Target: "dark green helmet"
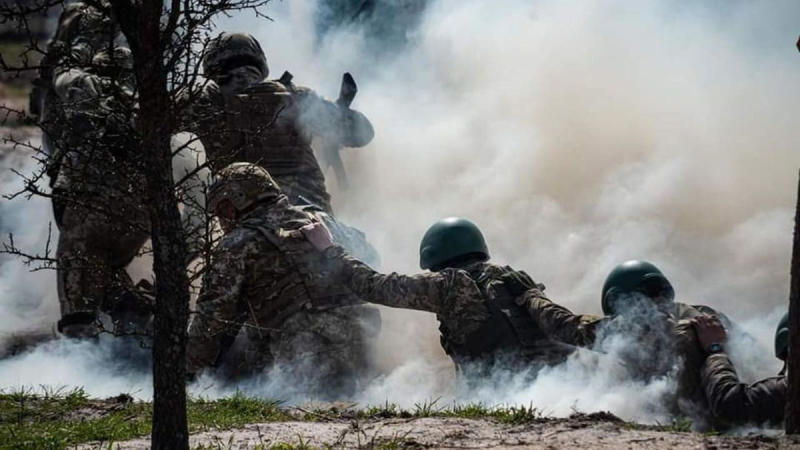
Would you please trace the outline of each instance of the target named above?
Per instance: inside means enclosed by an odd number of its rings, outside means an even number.
[[[623,294],[639,293],[651,298],[661,297],[670,300],[674,300],[674,290],[668,279],[664,275],[656,266],[648,262],[640,260],[630,260],[615,267],[606,278],[602,291],[602,309],[605,315],[613,315],[617,312],[615,308],[616,300]]]
[[[489,260],[489,253],[485,240],[480,230],[473,222],[460,218],[452,217],[438,221],[429,228],[422,239],[420,247],[420,268],[435,271],[447,267],[451,264],[474,256],[478,260]]]
[[[788,311],[781,319],[778,324],[775,335],[775,356],[780,359],[786,360],[788,351],[789,331],[789,316]]]
[[[266,56],[257,40],[248,33],[229,33],[223,32],[208,43],[203,61],[204,74],[208,77],[214,79],[224,75],[234,68],[245,66],[252,66],[258,69],[262,77],[266,78],[269,73]]]

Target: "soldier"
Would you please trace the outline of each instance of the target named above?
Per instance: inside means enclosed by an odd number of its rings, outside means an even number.
[[[604,317],[577,315],[541,296],[532,296],[526,300],[526,305],[535,322],[547,334],[567,343],[606,351],[613,350],[632,370],[632,375],[646,379],[665,376],[678,367],[676,409],[703,422],[708,418],[704,397],[700,383],[699,372],[705,356],[697,344],[696,336],[690,321],[704,313],[717,314],[712,308],[702,305],[692,306],[674,301],[675,293],[671,283],[655,265],[642,260],[631,260],[617,266],[608,275],[603,285],[601,301]],[[614,337],[628,338],[626,345],[619,345]]]
[[[540,368],[544,365],[561,362],[573,351],[574,347],[550,340],[541,332],[518,302],[526,291],[531,295],[542,295],[543,286],[535,283],[525,272],[489,263],[489,252],[482,234],[476,225],[466,219],[448,218],[435,223],[424,235],[420,248],[420,267],[432,271],[411,276],[379,273],[349,255],[339,246],[334,244],[327,229],[319,223],[304,227],[303,232],[330,263],[333,276],[362,298],[370,302],[392,307],[418,310],[435,313],[440,323],[441,342],[444,349],[461,371],[471,375],[499,367],[515,370]]]
[[[244,366],[236,369],[255,372],[271,367],[291,366],[294,382],[306,381],[321,391],[317,395],[333,396],[353,393],[366,367],[366,344],[378,331],[379,316],[376,308],[365,305],[349,291],[329,278],[322,259],[298,229],[317,220],[308,213],[292,205],[266,170],[254,164],[234,163],[220,171],[209,189],[208,206],[220,220],[224,233],[213,254],[189,329],[187,368],[188,374],[197,374],[204,369],[221,366],[241,328],[247,341]]]
[[[527,301],[526,305],[537,323],[550,335],[570,344],[581,346],[594,346],[600,326],[610,322],[612,318],[620,314],[626,315],[641,312],[641,308],[652,308],[677,320],[694,318],[701,314],[696,308],[682,303],[674,302],[674,290],[670,282],[656,266],[648,262],[639,260],[631,260],[617,266],[609,273],[602,288],[601,305],[605,318],[591,315],[575,315],[566,308],[550,301],[546,298],[533,296]],[[705,306],[698,306],[706,311],[714,311]]]
[[[778,376],[764,379],[749,385],[740,381],[736,371],[725,351],[725,345],[727,341],[727,333],[721,320],[713,316],[702,316],[693,320],[700,346],[707,352],[708,356],[702,367],[701,378],[710,409],[716,418],[731,426],[742,425],[750,423],[779,425],[783,422],[787,392],[786,361],[788,354],[788,312],[781,319],[776,330],[775,339],[775,356],[784,361],[784,367]]]
[[[55,219],[60,231],[57,250],[58,268],[58,291],[62,317],[58,324],[58,330],[68,337],[94,337],[100,332],[99,311],[112,315],[115,333],[146,333],[150,315],[149,301],[135,288],[125,269],[149,237],[149,221],[144,198],[136,135],[135,99],[130,51],[122,46],[97,52],[86,67],[75,67],[70,64],[55,69],[54,89],[59,105],[47,114],[61,123],[60,131],[51,141],[58,169],[53,180],[53,205]]]
[[[134,86],[130,50],[114,45],[119,33],[106,11],[107,3],[97,1],[72,3],[65,8],[41,69],[36,91],[31,97],[32,110],[38,113],[45,138],[55,221],[60,230],[56,254],[58,263],[58,292],[62,316],[57,328],[67,337],[94,337],[100,331],[99,312],[111,313],[116,333],[145,333],[149,316],[149,301],[134,288],[125,268],[148,238],[149,224],[143,204],[140,170],[137,166],[135,137],[136,131]]]
[[[57,71],[64,71],[66,67],[86,68],[91,65],[91,60],[98,51],[109,46],[118,37],[119,33],[110,17],[103,11],[109,7],[104,1],[88,1],[84,2],[73,2],[66,5],[60,16],[55,34],[48,43],[47,51],[40,64],[38,77],[33,82],[34,86],[30,95],[30,112],[37,117],[45,133],[43,137],[43,146],[46,153],[50,154],[54,151],[52,141],[61,132],[62,122],[57,114],[61,100],[53,87]],[[50,171],[57,172],[57,166],[51,164]],[[54,180],[56,173],[51,173],[51,184]]]
[[[324,176],[311,147],[311,140],[316,137],[348,147],[362,147],[372,140],[374,133],[369,120],[362,114],[349,108],[348,102],[333,103],[323,99],[310,89],[294,85],[288,72],[278,80],[267,80],[269,73],[266,57],[258,42],[248,33],[223,33],[210,42],[203,58],[204,73],[209,80],[202,86],[200,91],[188,94],[197,96],[193,106],[193,130],[201,138],[212,166],[218,169],[232,162],[249,162],[263,166],[273,176],[293,205],[306,203],[319,206],[324,212],[331,213],[330,197],[326,189]]]

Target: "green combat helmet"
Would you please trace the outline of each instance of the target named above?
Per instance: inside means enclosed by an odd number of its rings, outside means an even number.
[[[223,33],[208,43],[203,61],[203,67],[205,75],[213,79],[224,75],[233,69],[245,66],[252,66],[257,68],[265,79],[269,73],[266,56],[257,40],[251,35],[247,33]]]
[[[789,316],[788,311],[781,319],[778,324],[775,335],[775,356],[780,359],[785,361],[788,355],[789,325]]]
[[[489,252],[484,238],[480,230],[473,222],[460,218],[452,217],[438,221],[427,230],[420,244],[420,268],[429,269],[434,272],[451,266],[458,261],[474,257],[477,259],[485,261],[489,259]]]
[[[606,278],[602,291],[602,310],[607,316],[616,314],[615,304],[620,295],[635,293],[640,293],[650,298],[660,297],[674,300],[674,290],[668,279],[664,275],[656,266],[648,262],[640,260],[630,260],[615,267]]]

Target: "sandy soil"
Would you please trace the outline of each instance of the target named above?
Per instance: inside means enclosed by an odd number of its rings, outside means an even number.
[[[800,440],[759,436],[742,437],[708,436],[700,434],[659,431],[655,428],[633,427],[609,415],[595,414],[562,419],[543,419],[536,423],[517,426],[499,424],[492,421],[448,418],[389,419],[361,421],[303,422],[281,422],[249,425],[241,429],[201,433],[191,436],[191,447],[230,449],[251,449],[259,445],[267,447],[281,443],[302,444],[312,447],[363,448],[517,448],[550,450],[579,448],[606,449],[779,449],[800,448]],[[127,449],[149,449],[149,439],[137,439],[117,444],[112,448]],[[78,447],[82,449],[102,448],[100,443]]]

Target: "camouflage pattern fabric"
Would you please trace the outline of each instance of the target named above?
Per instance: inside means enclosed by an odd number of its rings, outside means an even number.
[[[325,252],[326,257],[331,261],[334,276],[365,301],[391,307],[419,310],[434,313],[439,321],[443,347],[459,368],[464,369],[476,362],[493,364],[497,363],[512,369],[524,366],[535,369],[541,365],[563,360],[565,349],[547,345],[547,339],[541,339],[535,330],[525,330],[525,324],[511,325],[515,318],[510,316],[498,322],[491,322],[501,327],[511,327],[509,332],[518,336],[509,342],[500,330],[483,328],[494,319],[489,302],[497,300],[489,292],[483,293],[476,280],[481,280],[488,285],[502,285],[502,277],[509,274],[510,269],[485,262],[475,262],[460,268],[448,268],[437,272],[423,273],[411,276],[396,274],[381,274],[360,261],[350,256],[340,246],[335,246]],[[489,344],[493,353],[489,354],[481,353],[481,340],[490,341],[498,339],[499,348]],[[558,355],[548,354],[554,350]]]
[[[597,330],[604,322],[602,317],[590,315],[576,315],[566,308],[552,301],[540,292],[532,291],[525,295],[524,303],[532,317],[542,330],[548,335],[565,343],[582,347],[592,347],[596,339]]]
[[[380,327],[380,317],[375,308],[365,305],[343,288],[332,285],[321,256],[301,234],[298,229],[312,220],[306,213],[290,205],[286,196],[281,196],[276,202],[259,205],[223,237],[213,254],[189,329],[187,368],[191,374],[218,364],[241,328],[249,344],[244,366],[241,371],[262,371],[274,365],[289,364],[293,367],[310,360],[317,369],[305,373],[323,386],[352,386],[365,371],[366,346]],[[261,229],[274,230],[275,237],[268,238]],[[353,298],[351,302],[342,302],[342,297]]]
[[[705,353],[700,347],[691,320],[702,313],[693,306],[677,302],[672,304],[663,320],[644,312],[634,321],[619,317],[600,317],[589,315],[578,315],[542,296],[529,295],[526,301],[528,311],[545,333],[566,343],[592,348],[601,341],[621,333],[633,336],[637,344],[621,350],[620,355],[633,371],[634,376],[648,378],[666,375],[677,365],[677,388],[674,407],[676,411],[704,422],[701,426],[711,423],[700,381],[700,370],[705,359]],[[701,306],[705,313],[717,313],[712,308]],[[642,317],[651,317],[655,320],[643,320]]]
[[[441,329],[456,346],[466,344],[466,337],[478,329],[492,315],[485,304],[484,298],[475,282],[465,270],[453,269],[446,269],[439,272],[422,273],[411,276],[394,273],[388,274],[378,273],[367,265],[349,256],[340,246],[335,246],[325,251],[326,257],[331,261],[334,275],[351,290],[366,301],[390,307],[418,310],[434,313],[441,324]]]
[[[740,381],[735,369],[726,354],[713,354],[708,357],[702,368],[702,382],[710,409],[717,419],[731,426],[750,424],[760,425],[767,423],[774,425],[780,425],[784,419],[785,404],[787,395],[787,380],[785,376],[780,376],[764,379],[749,385]]]
[[[149,222],[136,154],[136,104],[132,77],[126,77],[123,71],[114,71],[114,77],[98,75],[94,58],[110,48],[116,34],[110,20],[97,9],[79,3],[67,7],[52,43],[53,53],[48,58],[49,91],[44,113],[40,117],[52,153],[50,164],[58,169],[50,171],[55,220],[60,230],[57,249],[58,269],[58,292],[64,333],[71,335],[70,326],[75,325],[91,329],[100,311],[110,313],[115,321],[115,332],[131,329],[115,317],[127,314],[119,306],[139,303],[133,306],[142,317],[142,326],[148,321],[149,301],[137,293],[125,269],[149,237]],[[102,67],[113,68],[108,61]],[[129,54],[114,49],[115,54]]]
[[[60,121],[52,115],[59,112],[61,102],[54,90],[54,83],[57,75],[73,68],[85,68],[90,65],[93,55],[99,51],[110,46],[119,36],[119,32],[109,17],[95,7],[83,2],[72,2],[66,6],[60,17],[56,32],[48,44],[47,53],[40,64],[39,77],[34,83],[31,99],[30,109],[33,114],[38,115],[39,121],[45,131],[44,140],[45,151],[49,153],[53,152],[52,143],[53,139],[57,139],[61,132]]]
[[[372,138],[372,128],[367,119],[357,111],[343,109],[320,97],[310,89],[260,78],[260,72],[253,67],[246,66],[229,71],[222,85],[208,79],[183,95],[190,106],[188,115],[191,119],[188,126],[203,142],[210,164],[217,170],[233,162],[251,162],[266,168],[282,188],[292,204],[301,204],[301,196],[311,203],[318,205],[326,212],[331,213],[330,197],[325,186],[325,178],[311,147],[312,138],[318,137],[327,141],[341,142],[345,146],[358,147],[366,145]]]

